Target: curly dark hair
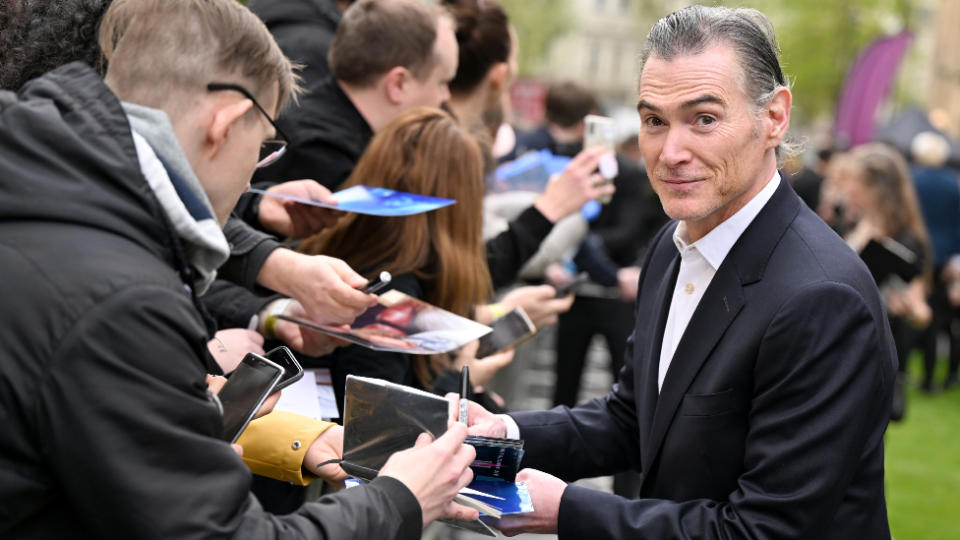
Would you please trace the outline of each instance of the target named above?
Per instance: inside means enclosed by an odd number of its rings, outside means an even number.
[[[82,61],[96,68],[101,68],[100,51],[97,40],[100,21],[112,0],[2,0],[0,4],[0,89],[18,90],[25,82],[61,65],[74,61]]]

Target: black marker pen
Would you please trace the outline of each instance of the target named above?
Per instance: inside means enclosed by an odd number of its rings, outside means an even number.
[[[372,294],[381,290],[389,284],[392,278],[391,274],[386,271],[382,271],[378,276],[359,289],[361,293]]]
[[[458,420],[460,423],[467,424],[468,420],[468,408],[469,376],[469,369],[466,365],[462,367],[460,375],[460,395]]]

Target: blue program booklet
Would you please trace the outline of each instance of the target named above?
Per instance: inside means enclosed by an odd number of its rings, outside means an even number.
[[[338,204],[329,204],[290,195],[266,192],[266,190],[251,188],[249,192],[267,196],[277,197],[305,204],[344,211],[381,216],[407,216],[426,212],[454,204],[456,200],[428,196],[362,185],[358,185],[333,193],[332,196]]]

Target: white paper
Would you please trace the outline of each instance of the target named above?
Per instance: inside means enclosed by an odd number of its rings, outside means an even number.
[[[291,412],[319,420],[326,420],[339,417],[335,396],[332,386],[330,371],[326,368],[305,370],[304,376],[297,382],[283,390],[280,399],[273,409]]]

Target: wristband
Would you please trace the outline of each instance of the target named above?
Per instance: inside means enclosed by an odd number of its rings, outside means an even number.
[[[276,326],[277,316],[285,311],[291,301],[291,298],[285,298],[276,301],[271,305],[264,318],[264,324],[263,333],[265,338],[270,339],[277,339],[276,330]]]
[[[506,309],[499,303],[488,304],[488,310],[491,316],[491,320],[495,320],[503,317],[506,313]]]

